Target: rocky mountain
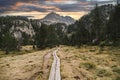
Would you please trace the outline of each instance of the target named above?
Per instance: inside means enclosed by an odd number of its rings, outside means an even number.
[[[74,23],[75,21],[74,19],[68,16],[62,17],[64,16],[60,16],[60,15],[53,12],[47,15],[43,19],[39,20],[30,20],[26,17],[20,16],[12,16],[0,17],[0,33],[2,30],[2,33],[6,33],[8,31],[12,34],[13,34],[16,39],[20,39],[25,37],[24,36],[26,37],[27,36],[30,38],[32,38],[35,34],[38,29],[39,31],[39,29],[41,26],[41,24],[46,24],[53,25],[51,24],[58,25],[56,24],[59,23],[59,27],[57,26],[56,29],[57,31],[61,26],[61,30],[62,28],[65,32],[67,30],[66,25],[69,25]]]
[[[30,22],[27,18],[18,16],[8,16],[4,17],[0,17],[0,31],[3,35],[3,37],[6,32],[10,32],[17,40],[20,40],[29,39],[33,37],[33,35],[35,35],[34,29],[33,28]]]
[[[22,38],[23,35],[24,37],[23,33],[29,36],[30,37],[32,37],[35,33],[32,26],[31,27],[31,23],[29,21],[19,20],[14,20],[13,23],[12,27],[10,28],[10,32],[13,33],[16,38]],[[15,25],[16,24],[18,25]]]
[[[65,23],[66,25],[70,25],[75,23],[75,20],[72,18],[68,16],[63,17],[65,16],[60,16],[60,15],[54,12],[52,12],[47,15],[42,19],[40,21],[46,24],[51,25],[49,24],[60,23]]]

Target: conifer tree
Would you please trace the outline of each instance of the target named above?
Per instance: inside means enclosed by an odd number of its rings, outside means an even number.
[[[92,30],[93,29],[92,31],[95,32],[95,36],[94,40],[96,40],[95,44],[99,41],[100,35],[100,31],[101,27],[100,29],[102,22],[99,9],[98,5],[97,3],[94,11],[93,20]]]
[[[0,32],[0,49],[2,46],[2,32]]]
[[[48,32],[47,35],[46,40],[47,38],[46,45],[49,47],[53,47],[59,44],[57,33],[55,32],[55,28],[53,26],[49,26],[47,32]]]
[[[115,7],[115,9],[113,13],[111,15],[108,23],[107,30],[107,35],[109,39],[110,40],[114,41],[114,42],[119,40],[120,36],[120,4],[117,4]]]
[[[6,51],[6,54],[10,53],[9,52],[13,50],[17,50],[17,42],[15,38],[10,34],[12,33],[6,32],[2,38],[2,49]]]
[[[47,26],[44,24],[42,24],[40,28],[36,33],[35,38],[35,42],[37,47],[42,49],[45,48],[46,45],[45,45],[47,38],[46,40],[47,34]]]
[[[79,47],[81,44],[85,44],[89,42],[90,38],[89,39],[89,34],[88,30],[86,30],[83,24],[83,22],[79,22],[78,25],[78,29],[76,33],[76,42],[78,43],[76,43]]]

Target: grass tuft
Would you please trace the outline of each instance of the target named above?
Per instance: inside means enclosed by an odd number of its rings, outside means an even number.
[[[112,71],[113,69],[113,72],[115,72],[119,74],[120,74],[120,67],[113,67]]]
[[[96,67],[96,65],[90,62],[86,62],[81,64],[80,63],[80,67],[82,65],[86,70],[95,69]]]
[[[111,72],[105,69],[99,69],[97,73],[97,76],[102,77],[111,76]]]

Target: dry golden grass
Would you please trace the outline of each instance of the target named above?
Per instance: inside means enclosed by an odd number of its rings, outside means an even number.
[[[18,53],[21,53],[19,52],[18,51],[17,55],[13,55],[12,53],[9,55],[4,56],[6,55],[1,51],[1,54],[5,55],[1,57],[0,60],[0,80],[32,80],[31,77],[35,78],[39,77],[40,80],[43,80],[44,75],[42,74],[44,73],[43,68],[43,58],[45,54],[50,52],[53,51],[54,47],[53,49],[47,49],[39,51],[33,52],[30,50],[31,53],[27,52],[27,54],[25,53],[21,55],[18,55]]]
[[[59,46],[61,47],[57,54],[58,54],[61,60],[61,74],[62,80],[120,80],[120,48],[114,47],[104,47],[102,50],[100,47],[96,46],[81,46],[80,48],[68,46]],[[45,66],[43,66],[44,60],[44,56],[48,53],[53,51],[57,48],[50,49],[40,50],[42,51],[32,50],[28,45],[26,49],[26,47],[23,48],[21,52],[11,52],[11,54],[7,55],[4,54],[3,51],[0,51],[0,57],[1,55],[0,62],[0,80],[30,80],[31,76],[32,77],[37,80],[47,80],[49,75],[50,67],[52,63],[52,57],[49,58],[49,62],[47,61],[46,60]],[[29,47],[29,51],[28,49]],[[44,69],[42,68],[44,67]],[[22,55],[19,55],[20,54]]]
[[[62,80],[117,80],[118,77],[118,80],[120,79],[119,77],[120,73],[120,58],[119,60],[120,54],[120,48],[108,47],[104,47],[102,51],[100,50],[102,49],[97,46],[82,46],[79,48],[75,47],[61,46],[61,47],[58,54],[61,59],[61,70]]]
[[[31,45],[26,45],[28,46],[22,46],[20,51],[14,51],[8,52],[10,53],[6,55],[5,52],[5,51],[0,50],[0,58],[5,57],[14,56],[21,55],[29,53],[32,53],[40,50],[34,49],[33,48]]]

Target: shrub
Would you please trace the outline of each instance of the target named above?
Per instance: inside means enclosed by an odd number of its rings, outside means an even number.
[[[120,68],[118,67],[113,67],[112,71],[117,73],[120,74]]]
[[[95,64],[88,62],[84,63],[81,64],[88,70],[93,69],[95,69],[96,65],[95,67]]]
[[[98,69],[97,76],[101,77],[106,76],[110,76],[112,74],[110,72],[104,69],[100,69],[99,71]]]
[[[120,77],[117,77],[116,80],[120,80]]]

